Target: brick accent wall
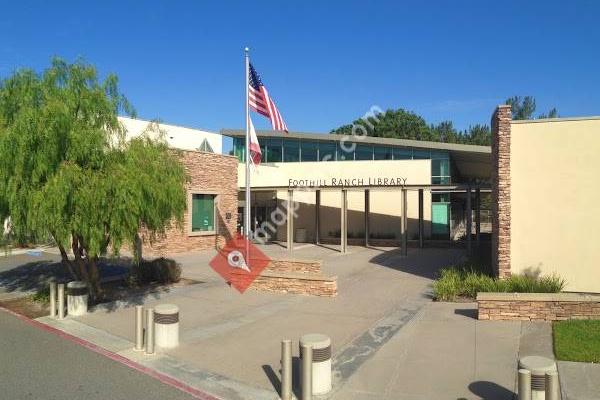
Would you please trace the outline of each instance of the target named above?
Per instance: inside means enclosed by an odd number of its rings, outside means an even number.
[[[271,259],[264,271],[274,273],[291,273],[296,274],[300,273],[305,274],[321,274],[321,269],[322,261],[318,260],[305,260],[283,259]]]
[[[550,321],[574,319],[600,319],[600,295],[594,295],[573,293],[542,294],[538,293],[479,293],[477,297],[478,309],[478,319],[483,320],[513,320],[536,321]]]
[[[337,294],[337,277],[324,277],[319,275],[309,274],[291,274],[271,273],[263,271],[252,283],[248,288],[254,290],[261,291],[279,293],[308,295],[326,297],[335,297]],[[235,279],[236,272],[232,272],[232,279]]]
[[[493,115],[491,120],[492,146],[492,264],[500,278],[510,277],[510,232],[511,214],[510,195],[511,191],[510,174],[511,113],[511,109],[509,105],[499,105]]]
[[[167,230],[166,235],[160,238],[151,245],[143,231],[141,232],[143,243],[143,256],[164,256],[174,253],[222,247],[224,243],[235,235],[237,227],[237,207],[238,203],[237,172],[238,161],[236,157],[206,152],[192,151],[182,151],[182,161],[191,181],[186,185],[188,206],[184,219],[183,227],[179,228],[174,226]],[[215,221],[216,233],[210,234],[191,233],[191,198],[193,193],[215,194]]]

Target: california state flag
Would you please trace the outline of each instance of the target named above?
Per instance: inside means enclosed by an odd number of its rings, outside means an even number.
[[[249,145],[250,159],[255,166],[259,165],[261,161],[261,155],[262,155],[256,132],[251,119],[248,115],[249,123],[249,129],[250,141]]]

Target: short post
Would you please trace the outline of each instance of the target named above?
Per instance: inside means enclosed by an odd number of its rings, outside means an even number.
[[[301,344],[300,348],[301,352],[301,400],[312,400],[312,345],[307,345]]]
[[[531,400],[531,371],[524,369],[518,369],[518,400]]]
[[[144,351],[143,344],[143,306],[137,305],[135,308],[135,344],[134,351]]]
[[[154,337],[156,346],[160,348],[176,348],[179,344],[179,307],[173,304],[159,304],[154,309],[154,329],[155,337]]]
[[[50,317],[55,318],[56,318],[56,296],[57,286],[56,282],[52,281],[49,285],[50,306]]]
[[[147,314],[146,325],[146,342],[145,355],[152,355],[155,353],[154,346],[154,311],[151,307],[146,310]]]
[[[281,343],[281,400],[292,400],[292,341],[288,339],[284,339]]]
[[[545,400],[560,400],[559,382],[558,375],[558,371],[550,371],[545,373],[545,383],[546,381],[545,389]]]
[[[57,293],[58,300],[57,298],[58,310],[58,319],[62,320],[63,319],[65,318],[65,306],[64,302],[65,298],[65,287],[64,283],[61,283],[57,285]]]

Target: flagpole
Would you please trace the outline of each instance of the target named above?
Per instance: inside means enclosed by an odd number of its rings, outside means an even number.
[[[249,48],[245,46],[245,89],[246,93],[245,104],[246,126],[245,145],[245,196],[244,219],[244,233],[246,240],[246,252],[245,256],[247,265],[250,266],[249,251],[249,244],[251,229],[250,225],[251,217],[251,203],[250,180],[250,143],[249,114]]]

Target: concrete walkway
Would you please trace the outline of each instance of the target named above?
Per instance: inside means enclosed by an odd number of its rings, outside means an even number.
[[[515,392],[515,367],[518,356],[521,328],[521,322],[476,321],[476,305],[471,303],[428,303],[414,319],[363,365],[333,397],[340,400],[353,399],[441,400],[452,399],[487,399],[512,400]]]
[[[294,341],[294,367],[298,367],[297,345],[300,334],[318,332],[332,336],[334,389],[327,399],[513,399],[516,391],[516,364],[520,354],[552,355],[549,324],[476,320],[476,305],[472,303],[431,303],[431,282],[438,268],[458,262],[463,256],[462,251],[447,249],[410,249],[407,257],[384,249],[351,247],[346,256],[328,247],[302,245],[294,251],[293,258],[322,259],[324,273],[338,276],[339,296],[333,299],[246,291],[243,295],[228,286],[207,265],[215,252],[181,254],[174,257],[184,266],[184,276],[202,283],[136,297],[128,301],[100,306],[85,316],[58,321],[44,317],[42,321],[221,398],[263,400],[278,399],[280,340],[287,337]],[[180,306],[181,326],[181,346],[175,350],[163,351],[152,357],[133,352],[133,304],[151,306],[169,302]],[[571,399],[592,399],[578,389],[588,393],[595,388],[586,381],[595,376],[593,371],[582,380],[560,381]],[[288,252],[278,244],[262,247],[271,257],[289,257]],[[579,367],[560,362],[561,375],[578,377]]]

